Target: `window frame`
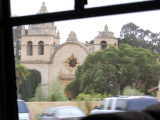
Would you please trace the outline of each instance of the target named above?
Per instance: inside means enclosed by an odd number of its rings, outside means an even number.
[[[0,61],[1,65],[0,67],[1,71],[0,73],[1,77],[0,84],[1,85],[0,90],[0,112],[4,114],[1,115],[1,119],[6,120],[8,120],[11,115],[13,120],[18,120],[17,101],[16,86],[15,65],[14,57],[13,44],[13,40],[12,27],[20,25],[29,24],[51,22],[66,20],[77,19],[93,17],[108,15],[112,15],[136,12],[154,10],[159,10],[160,8],[160,3],[158,0],[141,2],[127,4],[123,4],[108,6],[92,8],[84,9],[84,4],[86,4],[87,0],[75,0],[75,3],[74,10],[51,13],[44,14],[34,15],[15,17],[11,17],[10,4],[10,0],[0,0],[0,54],[1,58]]]
[[[38,42],[38,55],[44,55],[44,42],[42,40]]]
[[[28,41],[27,44],[26,51],[26,55],[29,56],[33,56],[33,42],[32,41]]]

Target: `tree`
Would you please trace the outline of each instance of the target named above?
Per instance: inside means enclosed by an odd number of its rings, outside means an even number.
[[[125,87],[129,85],[141,90],[142,92],[146,92],[148,88],[157,84],[160,77],[160,66],[157,61],[157,59],[160,56],[156,53],[152,54],[149,50],[146,50],[142,48],[135,48],[130,46],[126,44],[121,44],[118,49],[113,47],[99,51],[96,52],[89,55],[84,62],[83,65],[79,66],[77,70],[76,69],[75,79],[67,86],[66,90],[68,90],[72,92],[72,96],[75,97],[80,93],[90,94],[91,91],[94,91],[96,93],[107,94],[111,94],[115,95],[120,94],[124,88]]]
[[[21,32],[22,26],[16,26],[18,27],[13,27],[13,38],[14,42],[13,40],[14,46],[14,53],[16,61],[19,61],[20,60],[20,56],[21,50],[20,50],[21,36]]]
[[[21,85],[20,83],[19,90],[20,88],[20,93],[23,100],[28,101],[30,101],[33,96],[34,98],[36,88],[37,88],[40,83],[41,85],[41,79],[42,81],[41,77],[41,73],[38,71],[34,69],[33,70],[29,70],[29,75],[26,79],[26,80],[23,81]]]
[[[27,76],[28,78],[29,73],[28,69],[24,66],[20,64],[16,64],[16,80],[17,90],[17,94],[19,94],[19,85],[22,84],[23,80],[26,80]]]
[[[160,33],[154,33],[149,30],[144,30],[142,29],[138,26],[131,22],[129,23],[128,23],[122,26],[121,32],[120,33],[119,44],[126,44],[126,43],[134,47],[140,47],[151,50],[152,52],[156,52],[155,51],[160,53],[160,51],[158,47],[158,46],[160,43]]]
[[[135,64],[138,68],[139,78],[136,84],[136,88],[140,90],[146,94],[148,89],[153,87],[157,85],[158,82],[157,82],[160,78],[160,68],[159,59],[159,55],[158,53],[150,54],[152,53],[148,50],[142,48],[138,48],[136,49],[135,50],[136,54],[135,59]]]

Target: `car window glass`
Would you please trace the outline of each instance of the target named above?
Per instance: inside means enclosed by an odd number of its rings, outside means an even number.
[[[127,110],[142,110],[151,105],[158,103],[159,102],[155,99],[133,99],[128,101],[128,105]]]
[[[56,111],[56,115],[61,116],[75,115],[83,115],[82,111],[78,110],[80,109],[74,108],[60,108],[62,109],[57,109]]]
[[[110,110],[112,106],[112,101],[114,100],[110,99],[108,103],[108,110]]]
[[[116,110],[125,110],[126,106],[126,100],[121,99],[117,99],[116,106]]]
[[[51,116],[55,113],[54,112],[55,108],[51,108],[48,112],[49,113],[46,115]]]
[[[104,99],[101,105],[100,104],[100,109],[104,109],[107,103],[108,99]]]
[[[27,107],[26,106],[24,102],[22,101],[18,101],[18,112],[21,113],[28,113]]]
[[[50,109],[49,107],[46,111],[45,109],[45,112],[42,114],[47,115]]]

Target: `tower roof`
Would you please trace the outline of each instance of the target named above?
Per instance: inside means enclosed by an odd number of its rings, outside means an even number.
[[[43,2],[40,10],[39,10],[38,14],[47,13],[48,13],[48,11],[45,5],[45,2]]]
[[[106,23],[104,30],[104,32],[109,32],[107,24]]]
[[[109,31],[108,28],[107,24],[106,24],[103,31],[98,33],[100,34],[96,37],[99,38],[115,38],[114,35],[114,33]]]
[[[78,41],[77,37],[74,31],[71,31],[67,39],[67,41]]]

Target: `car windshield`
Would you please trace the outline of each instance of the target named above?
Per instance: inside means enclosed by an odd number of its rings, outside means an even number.
[[[24,102],[22,101],[18,101],[18,112],[21,113],[28,113],[27,107],[26,106]]]
[[[84,115],[81,110],[80,110],[76,108],[61,108],[56,110],[56,115],[59,116],[67,116],[76,115],[74,116],[79,115]]]
[[[159,102],[155,99],[134,99],[132,100],[128,100],[128,105],[127,110],[142,110],[149,106],[153,105],[154,104],[158,103]]]

